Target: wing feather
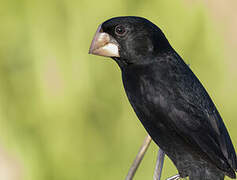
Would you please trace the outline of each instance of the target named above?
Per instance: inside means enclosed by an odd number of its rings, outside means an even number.
[[[222,169],[232,169],[237,170],[237,160],[235,151],[229,135],[227,130],[222,119],[210,97],[200,82],[187,65],[181,60],[176,62],[176,64],[169,63],[169,67],[167,68],[166,75],[170,80],[165,80],[166,83],[170,83],[165,85],[168,91],[176,95],[172,97],[167,97],[167,102],[170,106],[170,110],[168,115],[177,128],[177,129],[182,135],[187,137],[191,142],[197,144],[206,154],[213,162],[217,163],[217,166]],[[164,79],[162,82],[164,83]]]

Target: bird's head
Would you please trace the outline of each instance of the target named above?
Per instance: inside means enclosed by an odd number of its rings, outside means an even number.
[[[160,53],[163,53],[170,50],[171,46],[170,46],[168,41],[160,29],[155,25],[146,19],[141,17],[127,16],[125,17],[118,17],[110,19],[101,24],[98,28],[95,35],[90,47],[89,53],[96,55],[110,57],[114,59],[121,66],[127,66],[133,64],[140,64],[147,63],[152,60]]]

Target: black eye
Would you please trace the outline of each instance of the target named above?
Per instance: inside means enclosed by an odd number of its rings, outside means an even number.
[[[115,30],[115,34],[119,36],[121,36],[125,35],[126,31],[125,27],[121,25],[117,25],[119,26],[116,26]]]

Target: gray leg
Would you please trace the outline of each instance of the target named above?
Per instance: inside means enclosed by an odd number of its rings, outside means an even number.
[[[148,135],[147,135],[137,155],[131,167],[130,168],[125,180],[132,180],[138,167],[140,164],[149,146],[151,141],[151,137]]]
[[[156,163],[154,174],[153,179],[156,180],[160,180],[161,178],[162,168],[163,168],[165,153],[161,150],[163,149],[159,149]]]
[[[167,180],[177,180],[181,178],[179,174],[176,175],[166,179]]]

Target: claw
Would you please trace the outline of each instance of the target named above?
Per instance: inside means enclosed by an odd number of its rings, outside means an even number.
[[[176,175],[166,179],[167,180],[177,180],[181,178],[179,174]]]

